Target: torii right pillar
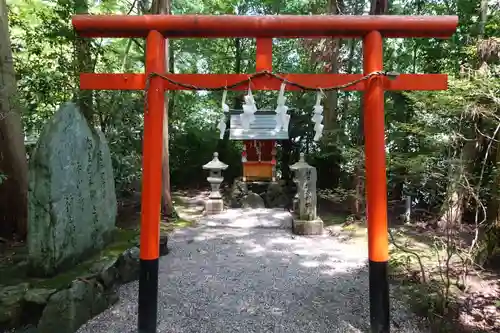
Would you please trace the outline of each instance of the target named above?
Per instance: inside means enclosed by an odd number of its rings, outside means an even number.
[[[384,82],[382,77],[374,76],[367,80],[363,98],[363,111],[366,175],[366,187],[368,234],[369,260],[370,327],[373,333],[384,333],[390,330],[388,268],[389,253],[388,248],[387,197],[386,163],[384,119]],[[371,31],[363,38],[363,69],[365,74],[383,70],[383,39],[379,31]]]

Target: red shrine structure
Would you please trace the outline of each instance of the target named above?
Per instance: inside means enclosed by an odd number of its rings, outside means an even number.
[[[276,181],[276,140],[260,140],[245,140],[242,153],[243,175],[243,181],[264,180],[269,180]]]
[[[276,181],[276,164],[277,142],[281,140],[289,140],[288,129],[275,131],[275,111],[257,111],[255,114],[255,120],[250,125],[250,129],[243,129],[238,112],[233,112],[230,116],[229,140],[234,140],[243,141],[243,146],[241,160],[243,168],[242,181]]]
[[[300,85],[287,85],[287,90],[303,90],[303,86],[315,89],[337,86],[341,89],[363,91],[363,103],[366,169],[369,274],[370,322],[372,332],[383,333],[390,331],[388,268],[387,190],[385,157],[384,90],[447,90],[447,75],[433,74],[400,74],[393,80],[389,80],[385,74],[383,62],[383,38],[449,38],[455,33],[458,23],[458,16],[384,16],[318,15],[296,16],[288,15],[254,16],[156,15],[131,16],[123,15],[77,15],[71,20],[77,34],[82,37],[131,38],[146,38],[145,73],[110,74],[82,73],[80,79],[80,89],[121,90],[145,90],[147,94],[144,121],[141,231],[138,329],[139,333],[152,333],[157,331],[158,267],[162,171],[162,144],[165,90],[195,89],[206,90],[230,86],[232,90],[246,90],[251,78],[253,90],[279,90],[283,81],[272,75],[238,74],[168,74],[165,69],[165,38],[234,38],[238,37],[257,38],[257,72],[272,72],[272,38],[361,38],[363,42],[363,74],[281,74],[280,78]],[[236,84],[243,81],[248,84]]]

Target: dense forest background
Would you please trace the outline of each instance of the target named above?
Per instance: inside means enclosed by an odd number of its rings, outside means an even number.
[[[386,92],[386,119],[387,170],[390,205],[396,216],[406,197],[411,195],[414,218],[437,228],[469,226],[475,229],[474,258],[479,265],[496,264],[500,257],[500,50],[500,2],[484,0],[401,0],[389,1],[341,0],[286,1],[274,0],[245,0],[157,1],[152,4],[146,0],[56,0],[1,0],[2,31],[0,35],[1,101],[0,132],[2,136],[0,168],[0,209],[2,213],[1,234],[6,237],[24,237],[26,230],[27,156],[46,122],[61,104],[69,100],[77,100],[88,120],[104,132],[110,144],[117,188],[122,197],[137,189],[140,182],[143,116],[143,92],[107,91],[78,91],[78,72],[143,72],[145,44],[142,39],[82,39],[75,36],[70,21],[74,13],[107,13],[136,15],[141,13],[273,15],[278,14],[387,15],[459,15],[459,29],[451,39],[385,39],[385,70],[403,73],[449,73],[449,90],[439,92]],[[358,219],[364,215],[364,139],[360,92],[328,92],[325,104],[324,137],[319,143],[313,141],[314,131],[310,119],[315,99],[315,93],[287,93],[288,105],[294,109],[290,129],[291,140],[280,143],[279,164],[284,179],[290,179],[287,165],[296,161],[300,152],[305,152],[310,163],[318,168],[318,185],[322,197]],[[207,186],[205,176],[200,167],[210,160],[214,151],[219,151],[221,160],[231,166],[225,174],[228,183],[241,173],[239,143],[220,139],[216,126],[221,113],[222,92],[170,92],[168,103],[168,140],[169,158],[164,160],[165,182],[165,210],[173,215],[169,188]],[[273,65],[275,72],[316,73],[358,73],[362,71],[361,41],[348,39],[275,39]],[[169,39],[169,71],[177,73],[250,73],[255,71],[255,39]],[[254,92],[259,108],[275,108],[277,92]],[[241,94],[228,92],[231,107],[241,108]]]

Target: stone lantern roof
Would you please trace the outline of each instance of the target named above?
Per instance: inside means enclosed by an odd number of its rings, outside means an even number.
[[[224,170],[228,168],[228,165],[222,162],[218,159],[218,152],[214,152],[213,157],[213,159],[209,162],[207,164],[203,165],[203,169],[207,170],[216,171],[220,170]]]
[[[299,161],[290,166],[291,171],[292,170],[296,170],[303,169],[312,168],[305,160],[305,155],[304,153],[300,153],[300,156]]]

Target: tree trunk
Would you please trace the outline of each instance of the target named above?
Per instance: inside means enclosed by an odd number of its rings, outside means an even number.
[[[162,212],[165,217],[176,218],[177,216],[173,203],[171,193],[170,177],[169,158],[169,130],[168,126],[169,104],[170,106],[168,93],[165,93],[164,115],[163,126],[163,145],[162,168]],[[161,14],[166,15],[170,14],[170,0],[154,0],[152,4],[152,14]],[[170,63],[169,40],[166,38],[165,45],[165,67],[167,72],[175,70],[170,68],[171,62]]]
[[[487,218],[488,222],[487,227],[481,238],[481,251],[479,251],[479,256],[475,259],[480,265],[491,266],[498,269],[500,266],[500,141],[497,141],[496,148],[495,167],[494,176],[492,184],[491,197],[487,207]],[[500,136],[497,136],[496,140],[500,140]]]
[[[362,217],[364,210],[365,203],[364,200],[364,177],[364,151],[362,148],[364,144],[364,125],[363,104],[363,98],[360,101],[360,106],[361,112],[359,112],[358,135],[357,133],[356,140],[357,145],[360,149],[360,154],[363,156],[359,156],[358,161],[355,166],[354,171],[354,177],[353,186],[354,192],[352,196],[351,205],[351,212],[358,220]]]
[[[438,221],[438,226],[442,229],[455,227],[461,223],[465,210],[465,200],[468,190],[465,186],[463,179],[468,179],[471,173],[474,159],[478,151],[477,147],[478,139],[474,140],[470,140],[463,147],[459,157],[459,164],[456,171],[450,168],[450,175],[447,196],[443,204],[441,216]]]
[[[461,222],[465,209],[465,196],[468,189],[466,189],[459,184],[459,180],[471,174],[475,159],[480,151],[480,147],[483,142],[484,145],[484,137],[475,130],[475,139],[466,142],[462,150],[460,165],[455,175],[451,175],[451,180],[448,192],[448,196],[443,205],[442,211],[442,215],[438,221],[439,227],[452,226]],[[484,27],[486,23],[487,16],[488,2],[483,0],[481,1],[480,24],[479,38],[481,38],[484,31]],[[483,122],[481,115],[475,120],[471,120],[474,124],[473,128],[480,129]],[[479,66],[478,71],[480,75],[485,75],[481,71],[484,65],[487,67],[487,63],[483,61]]]
[[[9,32],[7,6],[5,0],[0,0],[0,126],[0,211],[1,215],[0,228],[0,235],[9,238],[15,236],[20,239],[25,239],[27,232],[27,213],[28,171],[26,151],[24,144],[24,137],[20,115],[15,101],[16,89],[16,83]]]
[[[229,144],[229,138],[230,118],[230,114],[226,118],[226,131],[224,134],[223,139],[218,142],[217,148],[221,161],[225,159]],[[242,53],[243,51],[242,46],[242,42],[241,38],[234,39],[235,54],[234,73],[239,74],[242,72]],[[239,94],[235,96],[232,104],[232,108],[236,110],[241,109],[244,102],[244,94]]]
[[[92,60],[92,53],[91,48],[92,44],[90,39],[76,36],[74,41],[74,45],[76,62],[76,77],[79,77],[79,73],[86,72],[94,72],[94,64]],[[81,90],[79,89],[76,97],[80,110],[88,122],[91,127],[94,123],[93,96],[93,90]],[[75,0],[74,5],[75,13],[80,14],[88,14],[89,10],[87,0]]]
[[[283,140],[281,143],[282,150],[281,153],[282,178],[287,184],[291,184],[292,178],[292,177],[289,166],[291,164],[292,148],[293,147],[292,142],[289,138],[288,140]]]
[[[363,199],[364,187],[363,169],[364,158],[360,157],[356,166],[355,166],[353,178],[353,194],[351,198],[351,212],[358,219],[362,217],[364,210],[364,203]],[[388,7],[387,0],[371,0],[370,15],[382,15],[386,13]],[[359,113],[358,135],[356,137],[358,147],[362,147],[364,143],[364,129],[363,100],[362,98],[360,103],[361,109]],[[350,56],[349,57],[350,69],[352,69],[352,65],[351,63],[354,57],[354,44],[351,44]]]
[[[384,15],[387,13],[388,9],[388,0],[371,0],[370,5],[371,3],[370,10],[370,15]]]
[[[350,212],[358,219],[362,217],[364,209],[364,202],[363,197],[364,189],[363,166],[363,160],[360,156],[359,162],[355,165],[353,174],[351,180],[352,180],[351,187],[352,193],[349,198]],[[347,59],[346,74],[352,74],[355,63],[358,59],[355,55],[356,51],[356,39],[348,39],[347,41],[348,57]],[[359,112],[359,119],[358,132],[355,136],[355,143],[358,147],[362,147],[363,143],[363,116],[362,112]],[[353,92],[344,91],[343,103],[342,108],[343,115],[347,115],[349,111],[349,102]],[[364,1],[358,0],[354,3],[353,15],[360,15],[363,13],[364,5]]]
[[[352,181],[352,185],[353,193],[350,197],[350,202],[351,212],[357,219],[361,218],[363,211],[362,205],[364,188],[363,185],[363,169],[362,160],[360,159],[354,169],[354,173]],[[348,39],[348,47],[349,51],[346,72],[348,74],[352,73],[353,68],[355,59],[355,43],[354,39]],[[360,112],[359,124],[359,132],[357,136],[357,144],[361,147],[363,143],[363,133],[362,116],[362,112]],[[349,104],[350,92],[344,92],[343,111],[344,115],[348,113]]]
[[[324,127],[325,131],[331,131],[335,129],[337,124],[338,91],[336,89],[331,91],[327,92],[325,101],[324,106],[324,111],[325,115],[324,120]],[[338,74],[340,65],[339,60],[339,55],[341,40],[337,38],[333,38],[331,42],[331,56],[329,62],[329,68],[328,72],[334,74]],[[328,12],[333,15],[338,15],[338,4],[337,0],[328,0]]]
[[[497,269],[500,267],[500,140],[500,135],[497,135],[496,139],[494,176],[491,185],[491,197],[487,207],[487,222],[484,232],[481,233],[481,247],[482,251],[479,252],[481,258],[476,258],[476,259],[480,265]],[[488,2],[487,0],[481,0],[479,34],[478,39],[481,40],[484,38],[485,28],[487,22]],[[486,61],[483,57],[480,68],[488,66]]]
[[[481,0],[480,13],[479,32],[479,39],[482,39],[484,36],[485,32],[485,28],[487,19],[488,7],[488,0]]]

